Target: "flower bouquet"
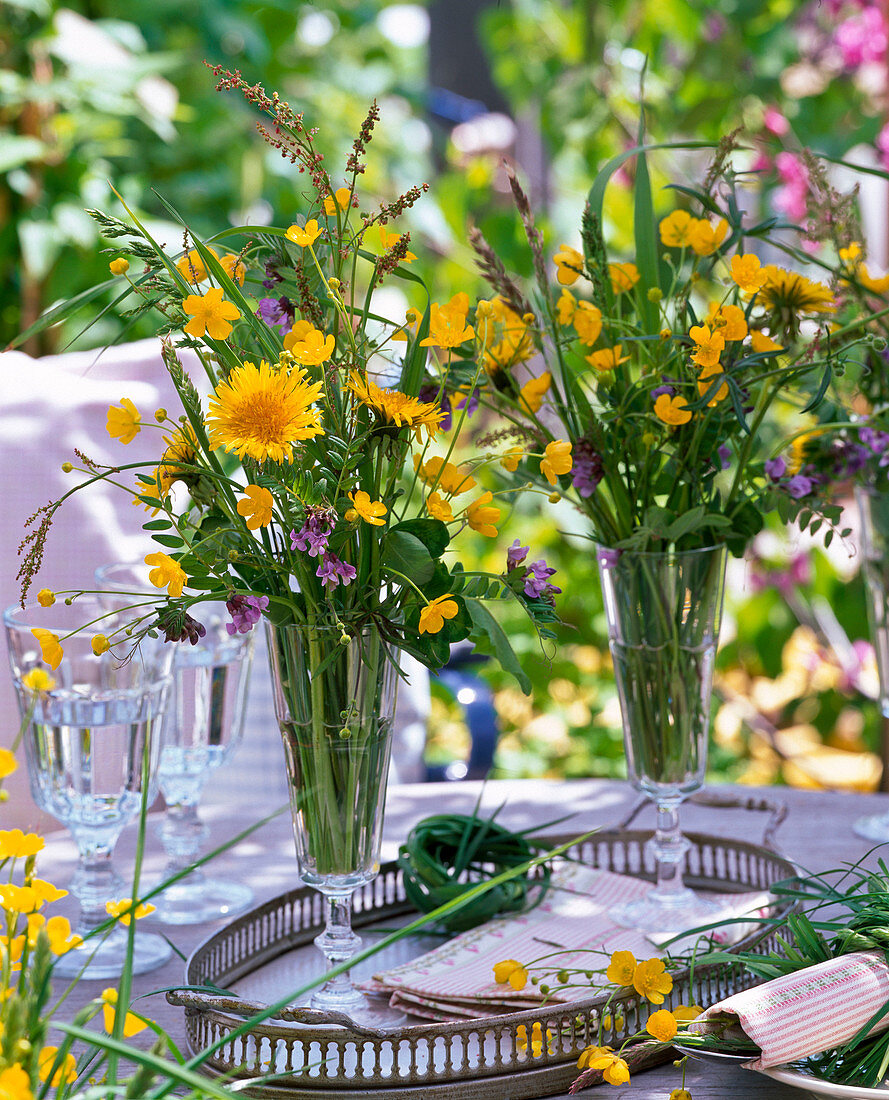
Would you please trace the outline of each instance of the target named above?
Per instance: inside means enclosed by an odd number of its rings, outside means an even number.
[[[80,489],[99,480],[125,487],[134,474],[136,499],[151,514],[144,525],[162,549],[145,557],[150,584],[167,592],[162,606],[136,592],[126,626],[94,638],[94,649],[129,648],[146,631],[160,630],[169,641],[196,641],[203,633],[198,606],[206,600],[227,602],[230,634],[249,631],[262,616],[268,625],[277,714],[285,742],[300,871],[329,901],[329,927],[319,942],[333,963],[347,958],[357,946],[349,926],[349,897],[376,873],[400,651],[433,669],[446,663],[453,642],[481,637],[506,668],[527,684],[509,641],[484,601],[517,600],[545,633],[554,618],[552,585],[525,569],[497,575],[467,571],[452,555],[454,538],[466,527],[494,539],[501,512],[480,482],[498,454],[483,454],[458,464],[451,459],[468,414],[466,399],[445,411],[440,398],[457,390],[451,348],[474,336],[466,294],[444,307],[428,302],[405,323],[388,321],[377,312],[374,292],[383,280],[396,275],[424,293],[423,281],[411,271],[410,235],[391,230],[392,222],[422,196],[420,186],[372,211],[358,187],[379,109],[373,104],[348,159],[342,187],[327,174],[311,128],[287,104],[233,73],[218,71],[220,89],[238,89],[271,119],[262,136],[311,181],[307,212],[288,227],[238,227],[202,242],[184,227],[182,254],[170,257],[131,212],[129,223],[94,212],[106,235],[120,242],[110,271],[127,282],[140,310],[160,310],[163,357],[183,406],[174,416],[162,408],[147,420],[128,398],[108,411],[108,432],[125,444],[152,426],[163,437],[154,466],[102,466],[79,454]],[[43,509],[25,543],[24,591],[38,565],[49,526],[64,497]],[[320,1007],[354,1008],[356,999],[346,975],[315,1000]],[[205,373],[206,400],[176,353],[189,347]],[[44,630],[39,637],[46,663],[56,667],[65,641]],[[54,593],[43,589],[40,602],[52,603]]]

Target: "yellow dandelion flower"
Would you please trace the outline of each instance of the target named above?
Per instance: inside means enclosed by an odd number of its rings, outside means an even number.
[[[517,961],[513,959],[508,959],[496,963],[493,968],[494,979],[497,984],[509,984],[516,992],[524,989],[528,981],[528,971]]]
[[[351,491],[348,495],[353,504],[355,510],[364,521],[372,525],[382,526],[386,523],[382,517],[386,515],[388,509],[382,501],[372,501],[369,494],[362,490],[357,490],[353,495]]]
[[[574,284],[583,272],[584,264],[583,255],[575,248],[563,243],[552,258],[557,266],[557,280],[561,286],[570,286]]]
[[[432,634],[439,633],[443,627],[445,620],[454,618],[459,613],[459,608],[452,595],[448,594],[436,598],[421,609],[419,619],[419,634],[428,633]]]
[[[129,444],[141,430],[141,421],[140,414],[133,402],[128,398],[121,398],[120,407],[112,405],[108,410],[106,424],[106,429],[110,437],[119,439],[122,444]]]
[[[316,219],[309,219],[303,228],[295,224],[290,226],[285,233],[286,238],[297,245],[302,248],[311,247],[315,240],[321,235],[322,231]]]
[[[43,660],[53,670],[57,669],[62,660],[64,651],[59,642],[58,635],[44,628],[32,628],[31,632],[40,645]]]
[[[227,379],[219,384],[210,400],[206,422],[211,448],[216,449],[222,447],[242,458],[248,456],[256,461],[293,462],[293,443],[324,434],[319,411],[314,405],[322,390],[322,382],[307,383],[305,369],[287,370],[272,367],[264,359],[258,367],[249,361],[231,371]]]
[[[607,264],[613,293],[618,295],[632,289],[639,280],[640,276],[636,264],[629,262]]]
[[[145,556],[144,563],[152,567],[149,572],[149,580],[151,584],[158,588],[166,587],[169,595],[173,597],[180,597],[188,577],[177,561],[165,553],[156,551]]]
[[[763,269],[765,281],[759,293],[758,303],[782,317],[793,316],[799,313],[833,313],[837,309],[832,294],[828,286],[809,279],[799,273],[773,265],[768,265]]]
[[[500,521],[501,509],[492,505],[493,495],[490,491],[486,491],[467,507],[465,515],[468,524],[473,530],[486,537],[496,537],[498,533],[495,524]]]
[[[581,343],[591,347],[596,342],[602,330],[602,315],[598,307],[587,301],[580,301],[573,315],[572,322]]]
[[[183,331],[197,338],[203,338],[205,334],[215,340],[225,340],[232,331],[231,321],[239,319],[241,315],[237,307],[223,298],[222,288],[210,288],[205,295],[189,295],[182,303],[183,311],[193,318],[183,327]]]
[[[245,495],[237,504],[237,512],[246,519],[246,524],[249,530],[256,530],[271,523],[273,512],[274,500],[270,491],[263,487],[248,483],[244,490]]]
[[[540,466],[541,473],[545,476],[550,485],[554,486],[558,485],[558,476],[569,473],[573,467],[572,448],[571,443],[563,440],[556,440],[546,445],[544,457],[541,461]]]
[[[381,388],[369,378],[362,379],[357,373],[353,372],[347,387],[363,405],[369,408],[383,425],[390,428],[408,427],[413,433],[418,442],[422,441],[424,431],[430,440],[438,430],[445,414],[438,403],[424,403],[399,391]]]
[[[663,393],[656,398],[654,406],[655,415],[662,421],[668,425],[675,426],[686,423],[692,418],[692,414],[683,398]]]
[[[538,377],[528,380],[521,388],[519,396],[519,404],[525,406],[532,414],[536,414],[542,406],[545,395],[549,391],[552,379],[551,373],[547,371]]]

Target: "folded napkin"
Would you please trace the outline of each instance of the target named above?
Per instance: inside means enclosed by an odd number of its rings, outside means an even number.
[[[690,1026],[691,1030],[706,1034],[723,1031],[722,1024],[730,1023],[726,1033],[737,1037],[746,1036],[760,1048],[760,1057],[751,1063],[751,1068],[764,1068],[805,1058],[841,1045],[853,1037],[889,1000],[889,965],[879,952],[857,952],[833,959],[772,980],[732,996],[710,1007]],[[889,1016],[877,1023],[874,1032],[889,1028]]]
[[[645,895],[651,885],[639,879],[575,863],[563,863],[554,870],[551,887],[542,903],[530,912],[496,919],[460,935],[412,961],[380,974],[361,986],[369,992],[390,995],[392,1007],[400,1006],[416,1015],[438,1020],[472,1018],[533,1008],[545,1001],[563,1003],[589,998],[592,984],[581,977],[576,988],[560,990],[551,975],[560,968],[602,970],[616,950],[628,950],[641,959],[660,953],[645,933],[617,926],[610,915],[618,905]],[[543,980],[553,988],[545,995],[529,982],[521,991],[493,980],[494,963],[512,958],[527,966],[537,959],[549,972]],[[760,911],[768,902],[768,895],[750,893],[710,895],[726,905],[722,918]],[[733,939],[741,938],[751,926],[728,926]],[[543,975],[535,967],[530,975]]]

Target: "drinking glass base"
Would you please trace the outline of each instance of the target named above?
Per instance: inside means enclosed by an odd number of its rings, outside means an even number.
[[[59,957],[54,964],[54,974],[65,977],[81,977],[87,980],[101,980],[117,978],[122,973],[126,958],[126,933],[120,930],[111,934],[104,941],[89,940]],[[145,973],[164,965],[172,955],[172,946],[161,936],[139,931],[135,936],[132,969],[133,974]]]
[[[244,884],[214,879],[202,878],[193,882],[186,878],[169,887],[151,901],[157,907],[153,917],[166,924],[179,925],[195,924],[233,916],[245,911],[251,906],[254,900],[254,892]]]
[[[609,913],[615,923],[625,928],[662,933],[680,933],[710,923],[724,911],[719,904],[687,888],[666,897],[653,890],[643,897],[617,907]]]
[[[876,842],[889,842],[889,813],[880,815],[870,815],[859,818],[853,823],[853,832],[859,837]]]
[[[405,1026],[408,1018],[401,1010],[390,1008],[386,996],[368,996],[353,987],[346,996],[324,992],[323,988],[314,993],[305,1006],[321,1012],[329,1012],[333,1011],[343,1013],[358,1025],[379,1030],[393,1029]]]

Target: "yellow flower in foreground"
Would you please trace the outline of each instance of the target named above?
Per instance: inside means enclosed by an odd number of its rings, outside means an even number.
[[[145,555],[144,562],[152,567],[149,572],[149,582],[157,588],[167,587],[168,594],[173,597],[181,596],[185,584],[188,578],[185,572],[174,558],[162,552],[156,552]]]
[[[52,690],[56,685],[56,681],[43,668],[33,668],[22,677],[22,683],[28,688],[33,691],[45,691]]]
[[[179,272],[187,282],[196,285],[208,277],[208,273],[201,255],[197,250],[193,248],[188,254],[177,261],[176,266]],[[207,248],[208,253],[218,260],[218,255],[214,249]]]
[[[440,489],[449,496],[461,495],[475,488],[477,483],[475,479],[461,468],[439,456],[434,455],[429,457],[424,463],[420,462],[419,456],[414,455],[414,465],[420,479],[427,485],[434,485],[436,489]]]
[[[563,243],[552,258],[557,266],[557,280],[561,286],[572,286],[580,276],[583,270],[584,262],[583,255],[573,247]]]
[[[139,903],[133,910],[131,898],[123,898],[117,901],[108,901],[105,906],[106,912],[111,916],[119,919],[121,924],[128,926],[134,916],[137,921],[156,911],[156,907],[149,903]]]
[[[388,509],[382,501],[372,501],[369,494],[362,490],[357,490],[354,494],[350,492],[348,495],[353,504],[355,510],[364,521],[372,525],[382,526],[386,523],[382,517],[386,515]]]
[[[28,918],[29,927],[28,931],[29,941],[34,945],[41,930],[45,933],[49,941],[50,948],[55,955],[60,956],[78,946],[83,942],[82,937],[72,933],[69,920],[61,916],[54,916],[47,920],[40,914],[36,914]]]
[[[566,326],[571,324],[577,307],[577,300],[574,296],[567,288],[563,288],[560,297],[557,302],[557,317],[559,324]]]
[[[704,396],[713,384],[716,377],[725,377],[719,363],[711,366],[703,367],[697,385],[700,396]],[[719,402],[725,399],[728,394],[728,385],[722,384],[711,397],[708,403],[708,407],[713,407]]]
[[[694,1004],[690,1006],[680,1005],[672,1010],[673,1015],[678,1022],[688,1022],[693,1020],[703,1013],[704,1007]]]
[[[335,349],[335,337],[331,334],[325,335],[321,330],[311,327],[300,340],[292,340],[288,349],[296,360],[303,365],[319,365],[329,360]]]
[[[30,887],[39,900],[41,905],[52,903],[68,896],[68,891],[58,888],[48,881],[37,878],[30,879]]]
[[[104,1003],[103,1008],[103,1018],[105,1030],[109,1034],[113,1034],[116,1014],[116,1007],[118,999],[118,990],[112,987],[104,990],[101,995],[101,999]],[[125,1018],[123,1028],[123,1038],[129,1038],[144,1030],[148,1025],[137,1015],[127,1012]]]
[[[9,914],[34,914],[44,904],[38,893],[29,887],[7,883],[0,886],[0,907]]]
[[[491,505],[494,496],[490,491],[486,491],[466,508],[466,518],[469,526],[480,534],[486,537],[496,537],[498,533],[495,524],[500,521],[501,509]]]
[[[232,281],[237,281],[242,287],[245,280],[246,270],[245,265],[239,261],[237,256],[233,254],[226,254],[220,260],[220,265]]]
[[[660,1042],[667,1043],[674,1038],[678,1030],[678,1022],[672,1013],[663,1009],[657,1011],[650,1016],[646,1022],[645,1029],[649,1034]]]
[[[732,278],[742,291],[750,296],[760,290],[766,279],[766,272],[762,269],[760,260],[754,253],[747,253],[733,256],[730,265]]]
[[[608,267],[613,293],[617,295],[632,289],[639,280],[640,276],[635,263],[625,262],[627,263],[609,263]]]
[[[57,669],[63,657],[64,653],[57,635],[45,628],[32,628],[31,632],[40,645],[43,660],[53,670]]]
[[[230,334],[233,328],[230,322],[241,317],[241,313],[234,304],[224,300],[222,288],[210,288],[205,295],[190,295],[182,301],[183,311],[193,318],[183,326],[183,331],[199,339],[205,335],[215,340],[225,340]]]
[[[0,748],[0,779],[4,779],[15,772],[18,766],[14,754],[9,750],[4,748]]]
[[[531,358],[536,350],[529,324],[534,320],[531,315],[520,316],[498,295],[489,300],[479,300],[476,310],[476,342],[480,357],[487,373],[493,376]]]
[[[687,423],[693,416],[683,398],[666,394],[661,394],[655,399],[654,410],[657,417],[667,425],[675,426]]]
[[[419,619],[419,633],[438,633],[443,628],[445,620],[454,618],[459,613],[459,608],[452,595],[448,594],[436,598],[421,609]]]
[[[698,219],[689,231],[690,243],[694,251],[700,256],[707,256],[716,251],[725,238],[728,232],[728,224],[725,218],[720,218],[714,226],[707,219]]]
[[[30,1078],[21,1065],[15,1064],[0,1071],[0,1100],[33,1100],[33,1094],[30,1088]]]
[[[824,284],[813,281],[797,272],[782,268],[775,265],[768,265],[763,269],[766,279],[759,293],[758,304],[777,313],[784,324],[796,313],[832,313],[837,310],[830,288]]]
[[[38,1075],[40,1080],[46,1082],[51,1073],[50,1087],[57,1088],[63,1084],[70,1084],[77,1079],[76,1058],[69,1052],[61,1059],[58,1068],[52,1073],[52,1069],[58,1053],[57,1046],[44,1046],[38,1056]]]
[[[632,952],[624,950],[612,953],[609,966],[606,970],[606,979],[614,985],[623,986],[632,986],[637,962]]]
[[[211,448],[233,451],[241,458],[247,456],[259,462],[269,459],[278,462],[293,462],[292,443],[324,434],[320,421],[320,412],[313,405],[322,391],[322,382],[308,383],[304,369],[288,371],[271,366],[264,359],[258,367],[249,360],[233,370],[225,381],[220,382],[210,400],[206,421]]]
[[[307,320],[301,318],[296,320],[289,333],[284,336],[283,343],[285,350],[291,351],[296,344],[303,342],[309,332],[315,331],[314,326]]]
[[[356,372],[352,372],[347,388],[387,426],[398,427],[406,426],[412,430],[418,442],[422,442],[423,432],[430,440],[438,430],[445,415],[438,402],[424,403],[397,390],[383,389],[369,378],[363,378]]]
[[[123,257],[119,257],[109,262],[109,269],[112,275],[119,276],[126,274],[130,266],[129,261]]]
[[[761,353],[776,351],[781,350],[781,345],[773,340],[766,334],[757,330],[751,331],[751,342],[754,352]]]
[[[500,465],[509,472],[515,472],[524,454],[522,447],[513,447],[500,458]]]
[[[528,972],[517,960],[507,959],[496,963],[493,968],[494,981],[498,984],[508,984],[517,991],[524,989],[528,980]]]
[[[686,1088],[677,1088],[672,1090],[667,1100],[693,1100],[692,1094]]]
[[[715,366],[719,361],[719,357],[725,346],[725,339],[721,332],[716,331],[712,332],[707,324],[691,327],[689,334],[695,345],[695,350],[691,357],[694,362],[701,366]]]
[[[295,224],[290,226],[287,230],[285,235],[287,239],[296,244],[302,248],[312,245],[317,238],[321,235],[322,231],[316,219],[310,219],[303,228]]]
[[[659,227],[660,237],[663,244],[669,247],[685,248],[691,245],[690,232],[696,220],[688,211],[677,209],[661,220]]]
[[[889,274],[879,277],[871,276],[866,265],[862,262],[858,267],[856,274],[859,282],[869,291],[877,295],[884,295],[889,289]]]
[[[610,1054],[612,1047],[592,1045],[585,1048],[580,1055],[577,1062],[577,1068],[580,1069],[588,1068],[593,1060]]]
[[[628,1083],[630,1079],[629,1068],[625,1060],[618,1055],[606,1049],[606,1052],[590,1059],[589,1068],[601,1071],[606,1082],[614,1086]]]
[[[630,356],[621,356],[622,344],[618,343],[612,347],[598,350],[584,357],[597,371],[604,374],[614,369],[622,363],[628,360]]]
[[[557,440],[546,445],[544,457],[541,461],[540,470],[547,480],[553,486],[557,485],[557,476],[569,473],[573,466],[572,450],[571,443],[563,440]]]
[[[527,407],[531,413],[537,413],[542,406],[543,400],[551,385],[552,379],[551,373],[547,371],[538,377],[528,380],[521,388],[519,396],[519,404]]]
[[[591,346],[597,341],[602,329],[602,317],[601,310],[593,304],[586,301],[580,301],[572,316],[572,322],[581,343]]]
[[[35,855],[45,847],[45,840],[36,833],[25,833],[20,829],[16,829],[0,831],[0,859],[13,858],[25,858]]]
[[[647,999],[653,1004],[663,1004],[664,996],[672,990],[673,984],[672,976],[666,972],[664,960],[657,958],[652,958],[637,964],[633,979],[633,985],[639,995]]]
[[[91,647],[95,656],[100,656],[106,652],[111,648],[111,643],[105,634],[98,633],[91,638]]]
[[[110,437],[119,439],[121,443],[125,445],[131,442],[141,430],[141,421],[140,414],[130,398],[121,398],[120,407],[112,405],[108,410],[106,424],[106,429]]]
[[[325,197],[323,205],[325,214],[329,216],[335,215],[338,210],[346,211],[349,207],[351,196],[351,192],[350,188],[344,186],[337,189],[333,195]]]
[[[429,515],[433,518],[445,523],[453,521],[454,517],[452,508],[449,502],[443,499],[438,492],[431,492],[426,499],[426,508]]]
[[[739,306],[728,304],[717,311],[712,318],[714,329],[718,331],[726,342],[741,341],[748,335],[748,326],[744,312]]]
[[[466,323],[466,314],[448,305],[442,306],[437,303],[433,303],[430,309],[429,336],[420,342],[420,346],[450,348],[457,347],[475,337],[475,330]]]
[[[40,605],[45,608],[53,605],[56,600],[55,593],[51,590],[47,588],[42,588],[37,595],[37,600]]]
[[[246,519],[246,524],[249,530],[256,530],[267,525],[272,521],[274,500],[270,491],[263,487],[248,483],[244,490],[245,495],[237,504],[237,512]]]

